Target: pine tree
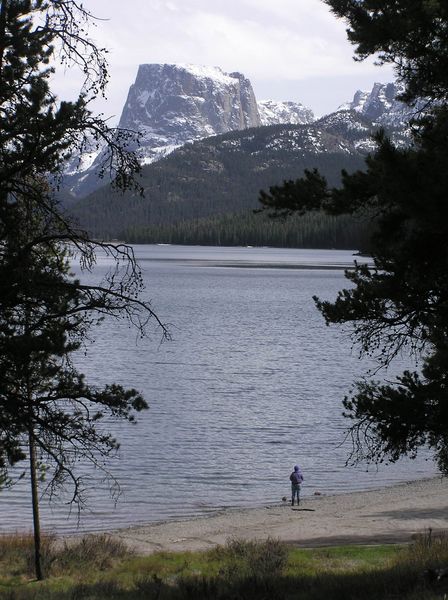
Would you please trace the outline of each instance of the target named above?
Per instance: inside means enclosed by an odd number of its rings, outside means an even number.
[[[135,156],[123,149],[129,133],[109,129],[103,119],[93,116],[88,107],[90,100],[103,91],[107,80],[107,68],[102,51],[89,40],[85,28],[90,16],[78,2],[70,0],[1,0],[0,5],[0,427],[0,480],[5,484],[11,466],[28,457],[34,515],[37,578],[42,578],[37,483],[39,465],[53,468],[46,474],[46,489],[53,498],[63,489],[71,489],[70,501],[80,506],[84,500],[79,477],[74,467],[78,458],[99,465],[117,448],[117,442],[97,426],[104,414],[133,422],[135,412],[148,406],[138,392],[112,384],[100,390],[89,386],[73,366],[71,356],[79,347],[92,324],[105,315],[128,318],[143,336],[149,319],[155,319],[165,337],[168,333],[148,304],[138,299],[143,279],[130,247],[92,241],[68,220],[55,200],[58,183],[63,176],[65,160],[93,141],[106,145],[99,176],[109,170],[119,188],[136,186],[132,175],[139,169]],[[85,76],[83,92],[74,102],[58,102],[51,90],[50,83],[56,54],[68,63],[80,66]],[[91,269],[99,248],[118,262],[99,285],[88,285],[72,277],[69,271],[69,257],[75,251],[83,269]]]
[[[119,447],[112,436],[97,427],[104,415],[133,421],[135,412],[148,407],[137,390],[127,390],[115,384],[99,389],[88,385],[83,375],[72,365],[72,354],[80,347],[91,324],[91,313],[94,307],[88,291],[70,273],[69,250],[59,247],[59,241],[54,238],[54,223],[29,201],[25,200],[10,206],[0,265],[0,379],[2,383],[0,394],[0,438],[2,467],[28,457],[31,484],[36,550],[36,573],[38,580],[43,577],[40,556],[40,531],[38,501],[38,464],[45,468],[45,484],[50,497],[57,497],[61,490],[70,491],[69,501],[81,507],[84,501],[83,486],[74,466],[79,458],[104,471],[103,461]],[[95,301],[95,309],[101,309],[101,304]]]

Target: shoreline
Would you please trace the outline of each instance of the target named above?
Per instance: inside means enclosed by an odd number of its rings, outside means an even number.
[[[124,542],[139,554],[148,554],[160,551],[172,552],[205,550],[225,543],[230,537],[248,540],[275,538],[298,547],[312,547],[351,544],[367,544],[402,543],[410,542],[414,536],[430,529],[434,531],[448,531],[448,478],[436,477],[409,482],[367,491],[306,497],[301,502],[299,507],[292,508],[289,503],[258,508],[239,508],[225,509],[217,513],[188,519],[149,523],[110,531],[109,535]]]

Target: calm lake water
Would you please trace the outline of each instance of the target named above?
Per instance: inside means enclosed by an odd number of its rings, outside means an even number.
[[[313,304],[312,295],[332,299],[345,283],[342,267],[353,264],[354,256],[350,251],[290,250],[259,248],[221,248],[166,246],[135,246],[146,281],[146,294],[160,318],[170,323],[174,341],[160,344],[160,333],[140,341],[124,321],[108,321],[95,330],[95,343],[77,360],[91,383],[117,382],[140,389],[150,404],[135,426],[110,423],[110,428],[122,443],[119,457],[109,465],[123,488],[116,507],[92,473],[88,506],[78,523],[81,530],[109,529],[141,523],[210,513],[228,507],[252,507],[278,503],[290,490],[288,476],[295,462],[301,464],[305,475],[304,497],[318,491],[325,494],[375,488],[435,474],[433,464],[423,458],[382,467],[345,467],[350,444],[343,441],[348,422],[341,417],[341,401],[354,379],[366,374],[371,364],[358,358],[346,331],[327,326]],[[20,482],[12,490],[0,493],[1,531],[32,528],[27,482]],[[78,528],[76,514],[69,515],[66,505],[56,504],[50,508],[43,500],[42,517],[45,528],[67,533]],[[108,259],[100,259],[94,277],[100,277],[110,266]]]

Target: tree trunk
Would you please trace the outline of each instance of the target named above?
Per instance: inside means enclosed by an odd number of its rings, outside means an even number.
[[[31,424],[29,431],[29,445],[30,467],[31,481],[32,503],[33,516],[34,538],[35,562],[35,572],[37,580],[42,580],[43,578],[41,562],[41,535],[40,528],[39,505],[38,486],[36,472],[36,461],[34,435],[32,426]]]

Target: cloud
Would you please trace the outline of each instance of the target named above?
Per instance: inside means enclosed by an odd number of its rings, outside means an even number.
[[[170,62],[194,63],[220,66],[226,71],[240,71],[250,78],[256,90],[258,81],[302,82],[328,77],[332,78],[371,74],[372,79],[381,77],[372,62],[360,63],[352,61],[353,49],[346,39],[345,24],[335,18],[322,0],[127,0],[84,0],[84,6],[98,16],[108,20],[98,22],[91,32],[93,38],[110,50],[109,57],[111,80],[109,91],[110,102],[107,108],[113,108],[114,113],[120,112],[129,86],[135,78],[138,64],[145,63]],[[71,82],[60,83],[65,94],[75,81],[70,73]]]
[[[316,35],[306,35],[284,24],[271,25],[267,28],[266,23],[250,19],[244,20],[229,19],[229,17],[208,13],[194,14],[186,21],[191,39],[196,40],[198,51],[197,59],[204,56],[211,58],[212,62],[229,68],[241,70],[258,78],[266,78],[271,79],[275,76],[288,79],[304,79],[312,76],[333,75],[337,72],[343,75],[353,72],[354,68],[350,49],[322,36]]]
[[[111,50],[111,64],[136,64],[144,62],[189,62],[221,65],[225,68],[245,70],[259,77],[271,78],[275,74],[290,78],[339,73],[343,75],[355,72],[358,68],[352,59],[352,50],[345,36],[345,25],[331,14],[325,4],[319,0],[218,0],[213,2],[201,0],[187,0],[183,2],[157,0],[150,1],[132,0],[133,12],[129,14],[127,3],[99,0],[95,0],[96,12],[111,15],[111,20],[103,25],[102,40]]]

